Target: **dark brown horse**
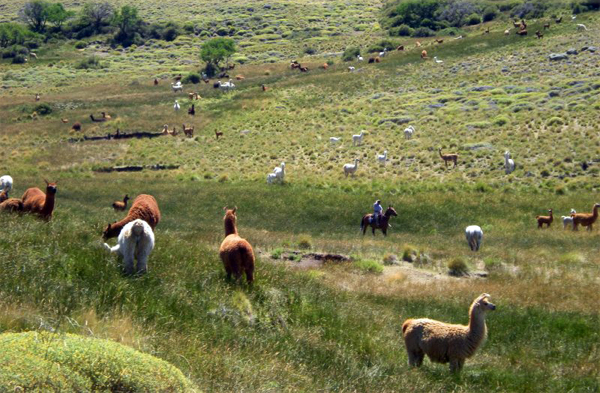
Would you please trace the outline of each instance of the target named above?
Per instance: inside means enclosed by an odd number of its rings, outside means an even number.
[[[379,225],[375,224],[374,220],[371,220],[374,214],[367,214],[362,218],[361,223],[361,230],[364,236],[368,227],[371,226],[373,235],[375,235],[375,230],[378,229],[382,230],[384,236],[387,236],[387,230],[389,226],[389,221],[392,216],[397,216],[397,213],[394,208],[390,205],[387,209],[385,213],[379,217]]]

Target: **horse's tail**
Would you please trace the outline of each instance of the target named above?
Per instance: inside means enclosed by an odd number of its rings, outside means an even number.
[[[363,231],[364,225],[364,218],[365,217],[361,218],[360,225],[360,231]]]

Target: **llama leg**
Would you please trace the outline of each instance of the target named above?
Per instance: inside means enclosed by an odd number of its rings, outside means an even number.
[[[249,266],[248,265],[245,269],[246,279],[248,284],[252,284],[254,279],[253,274],[253,267]]]
[[[242,272],[241,271],[241,256],[239,252],[240,251],[234,251],[232,253],[229,257],[230,265],[231,270],[235,279],[235,280],[239,280],[241,276]]]
[[[450,371],[454,373],[460,372],[462,368],[464,363],[464,359],[451,359],[450,362]]]

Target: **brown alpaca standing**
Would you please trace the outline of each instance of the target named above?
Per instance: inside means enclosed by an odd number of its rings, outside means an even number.
[[[547,227],[551,227],[550,226],[553,221],[553,213],[552,209],[549,209],[548,212],[549,212],[549,216],[536,216],[536,219],[538,223],[538,228],[543,228],[543,224],[547,224]]]
[[[578,230],[578,225],[581,225],[587,227],[587,230],[591,231],[593,229],[593,225],[596,221],[598,217],[598,207],[600,207],[600,203],[596,203],[593,207],[593,211],[591,214],[587,213],[574,213],[570,215],[573,219],[573,230]]]
[[[237,281],[242,276],[242,269],[245,273],[247,282],[252,284],[253,280],[254,264],[255,259],[252,247],[249,242],[238,235],[236,224],[236,214],[237,207],[229,211],[225,208],[226,212],[224,217],[225,237],[220,247],[219,253],[229,280],[233,274]]]
[[[220,132],[215,130],[216,139],[218,140],[220,136],[221,137],[223,136],[223,132]]]
[[[55,195],[57,191],[56,182],[51,183],[44,179],[47,185],[46,190],[46,194],[36,187],[27,189],[22,197],[23,207],[23,211],[33,213],[46,220],[50,220],[51,219],[55,203]]]
[[[440,157],[444,160],[446,168],[449,161],[453,161],[454,165],[455,168],[457,164],[458,155],[454,153],[452,153],[442,154],[442,150],[443,149],[439,148],[439,153]]]
[[[183,125],[183,131],[186,136],[191,138],[192,136],[193,138],[194,131],[194,127],[186,127],[184,123]]]
[[[103,238],[106,239],[117,237],[120,233],[123,227],[128,223],[137,219],[141,219],[147,222],[154,231],[161,218],[160,210],[154,197],[150,195],[142,194],[136,197],[126,217],[119,221],[108,225],[103,232]]]
[[[125,211],[125,210],[127,207],[127,203],[130,198],[126,195],[123,200],[124,201],[115,201],[112,205],[113,209],[116,211]]]

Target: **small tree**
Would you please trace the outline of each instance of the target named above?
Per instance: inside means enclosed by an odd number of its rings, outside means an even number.
[[[99,32],[102,26],[106,24],[110,21],[114,14],[114,10],[111,4],[105,1],[106,2],[90,2],[85,4],[81,12],[82,19],[93,26],[96,32]]]
[[[74,11],[67,11],[61,3],[54,3],[49,6],[47,10],[48,16],[48,20],[55,28],[60,28],[65,21],[70,18],[74,15]]]
[[[200,56],[202,60],[206,62],[206,66],[205,71],[208,76],[213,76],[219,68],[219,64],[223,61],[228,61],[231,56],[236,52],[234,39],[224,38],[215,38],[206,42],[202,47]]]
[[[20,18],[29,25],[32,30],[36,32],[43,32],[45,29],[49,14],[48,11],[51,5],[47,2],[43,0],[34,0],[26,3],[20,11],[19,14]]]
[[[139,32],[142,20],[139,17],[137,8],[125,5],[115,15],[113,23],[118,29],[117,33],[115,34],[114,41],[125,46],[129,46],[133,44],[137,33]]]

